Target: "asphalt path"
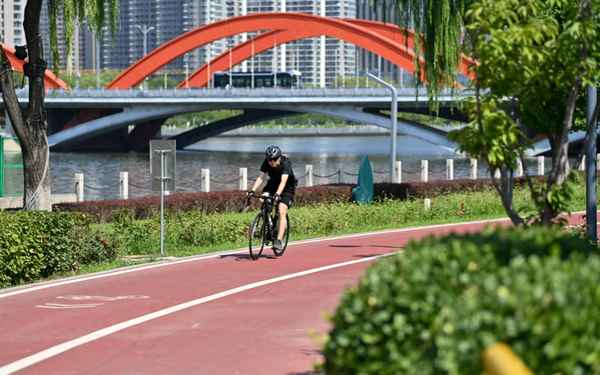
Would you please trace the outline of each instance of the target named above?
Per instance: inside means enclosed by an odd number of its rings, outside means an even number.
[[[486,225],[507,225],[505,220],[412,228],[290,243],[283,257],[273,257],[269,248],[258,261],[251,261],[245,249],[208,256],[196,257],[39,284],[0,291],[0,374],[184,374],[310,374],[315,363],[321,360],[320,349],[324,335],[330,327],[326,316],[333,313],[343,291],[356,283],[366,268],[382,257],[397,254],[408,241],[430,235],[441,235],[451,232],[479,231]]]

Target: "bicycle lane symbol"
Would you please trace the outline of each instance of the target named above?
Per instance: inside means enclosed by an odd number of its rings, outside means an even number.
[[[59,296],[55,299],[69,301],[74,303],[65,303],[47,302],[42,305],[36,305],[37,308],[52,309],[89,309],[104,305],[107,302],[112,302],[126,300],[141,300],[150,298],[149,296],[141,295],[109,296],[76,295],[69,295],[65,296]]]

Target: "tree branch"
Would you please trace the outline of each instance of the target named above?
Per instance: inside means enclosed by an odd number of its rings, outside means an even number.
[[[18,137],[22,139],[23,137],[27,135],[27,130],[23,125],[23,114],[16,94],[12,72],[12,68],[6,55],[4,50],[0,48],[0,88],[2,92],[2,95],[6,110],[13,125],[13,128]]]

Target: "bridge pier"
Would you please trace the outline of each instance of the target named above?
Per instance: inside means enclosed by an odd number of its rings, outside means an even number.
[[[155,139],[160,138],[161,134],[161,127],[168,118],[161,118],[163,119],[158,119],[141,124],[137,124],[133,130],[128,134],[128,148],[130,151],[145,152],[149,151],[149,143],[151,139]]]

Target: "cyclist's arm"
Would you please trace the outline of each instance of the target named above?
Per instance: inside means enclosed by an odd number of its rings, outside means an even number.
[[[254,192],[261,186],[265,178],[265,175],[267,175],[263,172],[261,172],[257,178],[251,190]]]
[[[289,177],[289,175],[288,174],[284,174],[281,176],[281,180],[276,192],[277,195],[281,195],[284,189],[286,184]]]

